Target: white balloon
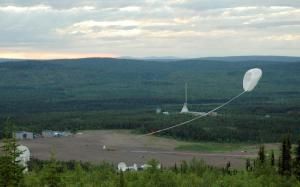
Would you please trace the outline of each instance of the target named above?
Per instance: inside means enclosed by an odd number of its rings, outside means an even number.
[[[251,69],[246,72],[244,76],[243,83],[243,87],[244,91],[249,92],[250,92],[254,89],[261,78],[262,76],[262,70],[258,68],[253,68],[255,69]]]

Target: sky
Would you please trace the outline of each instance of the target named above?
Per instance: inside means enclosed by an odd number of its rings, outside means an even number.
[[[99,57],[115,57],[130,56],[134,57],[165,56],[172,56],[186,58],[217,56],[266,55],[300,56],[300,0],[84,0],[0,0],[0,58],[26,58],[43,59],[66,58]]]

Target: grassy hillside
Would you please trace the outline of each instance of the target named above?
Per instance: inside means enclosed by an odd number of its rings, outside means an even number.
[[[160,107],[171,112],[180,110],[184,97],[184,82],[189,83],[189,97],[190,109],[206,111],[229,99],[242,91],[242,78],[247,69],[255,67],[263,68],[264,73],[263,78],[255,91],[244,96],[220,112],[223,116],[205,121],[196,122],[197,132],[219,131],[231,134],[228,140],[241,140],[234,135],[235,130],[246,132],[249,124],[256,126],[250,129],[254,133],[253,137],[258,133],[257,128],[277,127],[276,138],[289,130],[300,132],[296,124],[299,124],[300,96],[300,62],[244,61],[225,62],[199,59],[167,62],[115,59],[80,59],[72,60],[32,61],[8,62],[0,64],[0,117],[2,121],[9,116],[15,118],[20,128],[40,130],[45,127],[59,129],[72,128],[76,129],[95,128],[137,128],[146,131],[170,125],[190,117],[184,116],[167,117],[154,115],[155,107]],[[219,139],[220,135],[214,135],[214,139],[210,137],[205,139],[214,140]],[[262,127],[257,123],[259,120],[264,122],[266,127]],[[177,133],[168,135],[185,138]],[[261,118],[266,114],[270,115],[271,119]],[[249,138],[255,141],[262,138]],[[274,136],[266,139],[273,140]]]

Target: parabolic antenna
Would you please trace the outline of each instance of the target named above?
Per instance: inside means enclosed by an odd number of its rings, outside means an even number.
[[[254,68],[247,71],[244,76],[243,83],[243,89],[245,90],[234,97],[233,97],[226,102],[204,114],[196,117],[184,122],[162,129],[146,134],[140,136],[146,136],[155,134],[161,132],[165,131],[181,126],[188,124],[196,120],[204,117],[209,115],[227,105],[241,96],[245,93],[248,92],[252,91],[255,88],[259,81],[262,76],[262,70],[258,68]]]
[[[244,76],[243,83],[243,87],[244,91],[249,92],[253,90],[255,88],[262,76],[262,70],[257,68],[253,68],[255,69],[251,69],[246,72]]]
[[[21,145],[20,144],[17,148],[17,150],[21,153],[17,159],[19,161],[21,161],[21,163],[23,162],[27,163],[26,162],[30,161],[30,152],[28,148],[28,147]]]
[[[16,159],[16,161],[19,161],[19,164],[23,167],[25,168],[23,172],[27,172],[28,170],[27,166],[27,162],[30,161],[30,152],[28,148],[28,147],[21,145],[20,144],[17,148],[17,149],[20,153],[20,154]]]
[[[121,171],[125,172],[127,170],[127,166],[126,163],[122,162],[121,161],[118,165],[118,170]]]
[[[138,168],[136,163],[134,163],[132,167],[133,167],[133,170],[138,171]]]

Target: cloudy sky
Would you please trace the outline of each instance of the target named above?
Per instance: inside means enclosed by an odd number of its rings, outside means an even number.
[[[300,0],[84,0],[0,0],[0,58],[60,58],[133,56],[137,57],[150,56],[166,56],[189,57],[245,55],[279,55],[300,56]]]

